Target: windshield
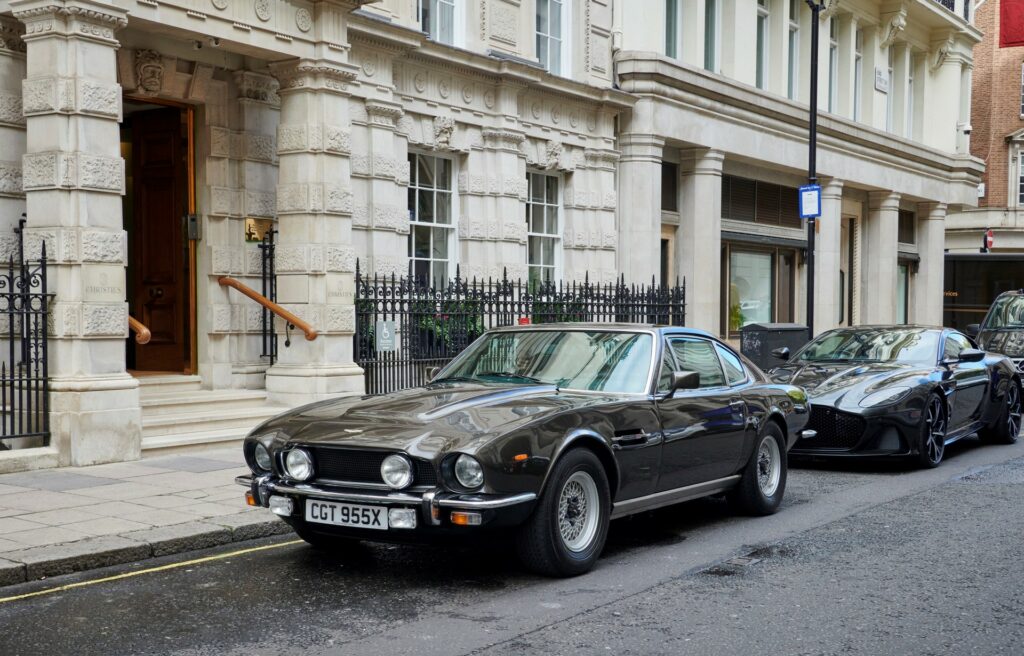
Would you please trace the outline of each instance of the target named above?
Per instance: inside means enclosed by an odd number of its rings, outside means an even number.
[[[986,318],[985,329],[1018,328],[1024,328],[1024,296],[1016,295],[1006,295],[996,299]]]
[[[537,331],[494,332],[484,336],[453,363],[440,380],[465,379],[493,382],[530,384],[551,384],[566,389],[629,393],[642,393],[647,391],[654,338],[649,334],[593,331]]]
[[[934,363],[937,357],[938,337],[937,332],[920,329],[886,329],[838,330],[824,333],[806,346],[793,358],[797,361],[808,362],[891,362]]]

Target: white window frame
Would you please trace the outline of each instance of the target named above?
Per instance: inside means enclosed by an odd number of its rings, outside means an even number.
[[[1015,195],[1016,202],[1015,207],[1024,207],[1024,152],[1018,145],[1015,150],[1015,157],[1017,168],[1016,176],[1017,186],[1017,192]]]
[[[912,140],[914,136],[915,88],[915,76],[914,72],[915,66],[914,58],[912,55],[909,59],[908,75],[906,91],[907,95],[906,103],[905,130],[905,137]]]
[[[681,11],[680,0],[665,0],[665,55],[670,58],[681,59],[682,48],[681,35],[682,34],[680,13]]]
[[[838,22],[833,16],[829,21],[829,70],[828,93],[828,112],[833,113],[838,112],[839,78],[839,30]]]
[[[456,182],[458,174],[457,167],[458,162],[455,158],[443,156],[436,153],[410,150],[408,156],[428,158],[432,160],[446,160],[450,166],[450,177],[447,192],[450,196],[450,219],[447,224],[432,222],[422,222],[417,220],[419,207],[418,198],[413,209],[406,209],[409,213],[410,231],[407,242],[407,252],[413,275],[415,275],[415,261],[431,261],[429,269],[429,285],[439,284],[434,277],[433,262],[447,261],[446,274],[448,280],[453,280],[458,263],[458,238],[459,196]],[[448,256],[446,260],[435,259],[431,248],[427,258],[416,257],[412,247],[416,226],[447,230]],[[434,217],[437,215],[436,193],[439,187],[423,187],[418,184],[418,170],[415,164],[411,164],[409,190],[414,192],[423,191],[434,191]]]
[[[863,70],[864,66],[863,59],[864,32],[862,27],[855,30],[854,61],[854,87],[853,118],[856,122],[862,120],[863,90],[864,83]]]
[[[422,31],[428,33],[430,39],[438,43],[460,47],[464,47],[465,22],[465,2],[461,0],[417,0],[417,21]],[[443,40],[428,26],[423,25],[423,16],[425,7],[433,10],[433,16],[439,17],[438,5],[445,5],[452,8],[452,36],[450,41]]]
[[[1020,115],[1022,120],[1024,120],[1024,62],[1022,62],[1021,67],[1021,111]]]
[[[551,269],[551,281],[556,281],[561,278],[563,253],[562,238],[562,229],[564,218],[563,201],[564,180],[563,176],[540,170],[527,169],[527,196],[526,205],[527,239],[526,264],[527,268],[527,282],[531,281],[530,270],[537,267],[545,269]],[[534,175],[542,178],[552,178],[556,180],[557,188],[555,204],[548,202],[546,198],[543,202],[534,201],[531,192],[531,186]],[[551,264],[530,264],[530,241],[531,237],[553,240],[553,255]],[[556,226],[553,232],[533,232],[531,221],[534,206],[547,208],[555,207]]]
[[[787,97],[791,100],[799,99],[800,88],[799,84],[800,72],[799,62],[800,58],[800,5],[804,0],[789,0],[789,6],[787,10],[788,25],[787,44],[788,51],[787,62]]]
[[[888,69],[888,89],[886,95],[886,131],[890,133],[894,131],[894,105],[895,83],[894,77],[895,65],[895,44],[890,44],[887,49]]]
[[[704,0],[705,4],[704,65],[705,70],[714,73],[721,73],[721,44],[722,22],[722,11],[721,0]],[[707,8],[712,8],[713,31],[709,36],[707,29],[708,23]],[[713,61],[708,61],[709,52]],[[709,37],[711,39],[709,51]]]
[[[571,64],[569,58],[571,51],[570,45],[571,25],[571,0],[536,0],[538,8],[542,2],[548,6],[549,12],[553,5],[558,5],[560,23],[559,27],[560,33],[556,36],[550,33],[544,33],[540,31],[535,18],[534,31],[535,49],[540,39],[547,39],[549,50],[552,42],[558,42],[559,65],[555,71],[550,65],[550,56],[547,62],[540,59],[539,47],[535,53],[540,64],[550,73],[568,78],[571,70]]]
[[[763,90],[768,87],[768,75],[770,63],[769,54],[769,48],[771,25],[771,0],[757,0],[757,22],[756,26],[757,40],[757,47],[755,69],[755,83],[757,87]]]

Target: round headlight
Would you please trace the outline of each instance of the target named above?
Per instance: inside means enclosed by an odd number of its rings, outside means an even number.
[[[454,471],[456,478],[460,485],[468,489],[474,489],[480,487],[483,483],[484,477],[482,468],[479,462],[475,458],[464,454],[459,456],[455,463]]]
[[[883,390],[870,394],[861,400],[859,405],[862,407],[870,407],[894,403],[906,397],[912,390],[912,388],[899,386]]]
[[[411,484],[413,479],[413,475],[411,462],[403,455],[393,454],[386,457],[383,461],[380,469],[381,475],[385,483],[390,487],[396,489],[404,488]]]
[[[261,469],[265,471],[270,471],[272,467],[272,463],[270,454],[266,446],[261,443],[257,443],[254,452],[254,456],[255,464]]]
[[[313,474],[313,465],[312,458],[308,452],[302,449],[292,449],[287,454],[285,458],[285,470],[289,477],[296,480],[303,481],[310,479]]]

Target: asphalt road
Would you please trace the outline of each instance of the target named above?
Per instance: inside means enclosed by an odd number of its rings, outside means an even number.
[[[468,549],[367,546],[352,557],[327,556],[285,538],[253,544],[261,549],[240,553],[237,546],[0,589],[0,597],[43,593],[0,603],[0,654],[7,656],[38,654],[506,654],[1024,654],[1024,566],[1020,558],[1024,525],[1024,443],[1009,447],[979,447],[972,442],[947,451],[948,460],[935,471],[859,466],[792,469],[785,505],[775,517],[755,519],[733,517],[719,500],[700,501],[613,523],[607,551],[594,572],[569,580],[544,579],[525,573],[502,547]],[[99,579],[130,573],[134,576],[105,581]]]

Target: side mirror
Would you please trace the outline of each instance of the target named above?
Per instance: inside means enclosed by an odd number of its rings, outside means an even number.
[[[958,362],[967,362],[969,363],[983,361],[986,355],[984,351],[976,349],[965,349],[959,353]]]
[[[789,347],[780,347],[771,351],[771,356],[779,360],[788,361],[791,354]]]
[[[441,371],[442,367],[437,366],[431,367],[426,370],[427,377],[427,381],[429,382],[436,378],[437,374]]]
[[[972,338],[976,338],[980,333],[980,324],[968,324],[966,327],[965,332],[968,336]]]
[[[671,386],[669,392],[671,394],[678,390],[697,389],[700,385],[700,373],[692,371],[674,371],[671,377]]]

